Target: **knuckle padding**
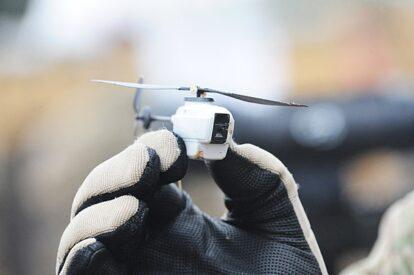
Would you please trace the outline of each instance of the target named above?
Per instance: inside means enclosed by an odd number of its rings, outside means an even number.
[[[159,158],[154,149],[150,148],[147,148],[149,158],[142,174],[140,178],[137,182],[130,186],[121,188],[115,191],[107,193],[102,193],[91,197],[87,199],[79,206],[75,212],[75,215],[84,209],[92,205],[96,204],[100,202],[111,200],[118,197],[125,195],[132,195],[141,200],[146,201],[148,197],[152,195],[158,187],[159,171],[160,162]]]

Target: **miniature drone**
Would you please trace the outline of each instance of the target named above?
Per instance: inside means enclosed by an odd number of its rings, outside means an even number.
[[[152,116],[149,108],[144,108],[143,112],[139,113],[136,101],[134,107],[137,114],[136,119],[142,121],[145,129],[148,129],[153,121],[171,121],[173,125],[173,132],[180,136],[185,142],[188,157],[192,159],[219,160],[225,158],[234,130],[234,119],[230,111],[223,107],[215,105],[213,99],[205,96],[207,94],[219,94],[247,102],[265,105],[276,106],[301,107],[307,107],[306,105],[276,101],[233,93],[195,86],[167,86],[103,80],[93,80],[91,81],[138,89],[137,90],[135,101],[141,90],[164,90],[189,91],[194,97],[185,97],[185,104],[177,109],[176,113],[170,117],[160,116]]]

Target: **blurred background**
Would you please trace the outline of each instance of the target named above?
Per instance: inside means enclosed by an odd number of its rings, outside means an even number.
[[[139,135],[144,130],[134,122],[133,91],[91,83],[92,78],[135,81],[142,75],[147,83],[166,84],[194,84],[280,100],[292,99],[311,105],[308,109],[291,109],[260,106],[215,96],[215,100],[233,113],[236,120],[235,140],[240,143],[251,142],[272,152],[286,164],[300,185],[300,194],[330,272],[335,274],[350,263],[367,255],[376,237],[380,218],[387,206],[414,188],[414,94],[412,89],[414,69],[414,3],[410,1],[362,1],[316,0],[312,1],[182,0],[107,0],[0,0],[0,274],[53,274],[59,238],[68,222],[71,202],[78,187],[91,169],[99,163],[120,151],[133,141],[135,126]],[[191,163],[190,171],[184,180],[184,187],[201,208],[212,215],[220,216],[224,210],[221,193],[209,177],[202,163]],[[154,114],[171,115],[183,101],[182,95],[162,92],[145,92],[141,98],[141,106],[151,105]],[[152,129],[169,125],[153,124]]]

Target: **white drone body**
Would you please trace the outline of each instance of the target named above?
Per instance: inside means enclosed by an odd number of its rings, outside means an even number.
[[[180,136],[185,142],[188,157],[192,159],[217,160],[224,159],[227,153],[229,143],[232,139],[234,128],[234,119],[232,115],[226,108],[214,105],[214,101],[210,98],[201,98],[186,98],[185,104],[177,109],[176,113],[171,118],[173,128],[173,132]]]
[[[218,94],[230,97],[247,102],[264,105],[273,106],[304,107],[308,107],[305,105],[271,100],[207,88],[203,88],[196,86],[168,86],[145,84],[137,83],[102,80],[92,80],[98,82],[136,89],[136,97],[134,101],[135,110],[138,115],[136,119],[142,121],[145,129],[149,128],[152,121],[171,121],[173,125],[173,132],[180,136],[185,142],[188,157],[192,159],[203,160],[220,160],[224,159],[227,153],[229,145],[232,139],[234,128],[234,119],[231,113],[225,108],[215,105],[213,99],[204,97],[207,94]],[[156,116],[152,116],[149,110],[144,108],[143,112],[139,113],[136,100],[142,90],[173,90],[179,92],[186,91],[192,93],[194,97],[185,98],[185,104],[177,109],[176,113],[172,117]]]

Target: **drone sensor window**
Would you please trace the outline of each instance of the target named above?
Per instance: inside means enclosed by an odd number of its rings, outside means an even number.
[[[217,113],[216,112],[215,116],[212,134],[211,143],[214,144],[222,144],[226,142],[227,138],[228,130],[230,119],[230,118],[229,114]]]

